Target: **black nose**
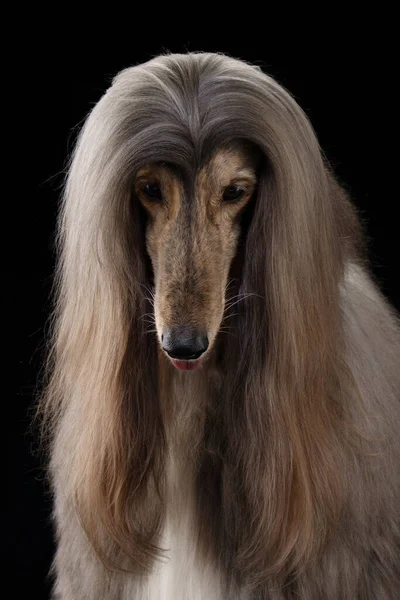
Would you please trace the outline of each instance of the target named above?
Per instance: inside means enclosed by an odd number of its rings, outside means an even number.
[[[161,339],[162,343],[162,347],[167,354],[172,358],[186,360],[198,359],[208,348],[208,339],[206,334],[199,332],[190,331],[180,328],[170,328],[165,330]]]

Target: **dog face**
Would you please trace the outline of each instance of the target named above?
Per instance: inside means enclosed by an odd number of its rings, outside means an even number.
[[[148,214],[146,236],[146,244],[153,266],[155,282],[155,296],[154,309],[157,334],[163,349],[176,368],[187,370],[198,368],[211,349],[222,322],[224,312],[229,270],[237,249],[238,238],[240,231],[240,215],[254,193],[257,181],[256,173],[257,161],[255,154],[248,149],[237,145],[218,150],[191,178],[185,177],[171,166],[164,164],[150,164],[140,169],[135,179],[134,187],[136,195]]]

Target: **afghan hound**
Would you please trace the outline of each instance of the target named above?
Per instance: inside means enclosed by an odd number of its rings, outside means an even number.
[[[398,318],[371,275],[361,225],[355,209],[327,165],[307,117],[288,92],[257,67],[216,53],[165,55],[120,72],[83,125],[70,166],[58,223],[56,297],[47,380],[39,409],[47,436],[57,544],[53,568],[55,599],[66,600],[395,600],[400,592],[399,437],[400,331]]]

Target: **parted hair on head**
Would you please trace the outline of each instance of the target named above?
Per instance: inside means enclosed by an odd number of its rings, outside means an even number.
[[[49,446],[57,545],[54,567],[56,598],[206,600],[393,598],[399,582],[399,321],[370,274],[357,213],[323,156],[311,123],[291,95],[259,68],[217,53],[168,54],[120,72],[85,121],[72,157],[58,222],[55,303],[47,382],[39,408]]]

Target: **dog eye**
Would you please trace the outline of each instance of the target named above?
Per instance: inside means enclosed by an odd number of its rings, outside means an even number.
[[[227,202],[231,202],[236,201],[240,199],[244,196],[245,192],[245,190],[244,189],[240,187],[235,185],[232,185],[225,188],[223,195],[223,200]]]
[[[159,185],[155,183],[147,183],[149,184],[144,184],[141,189],[141,190],[146,197],[150,200],[154,201],[158,201],[162,200],[162,195],[161,190]]]

